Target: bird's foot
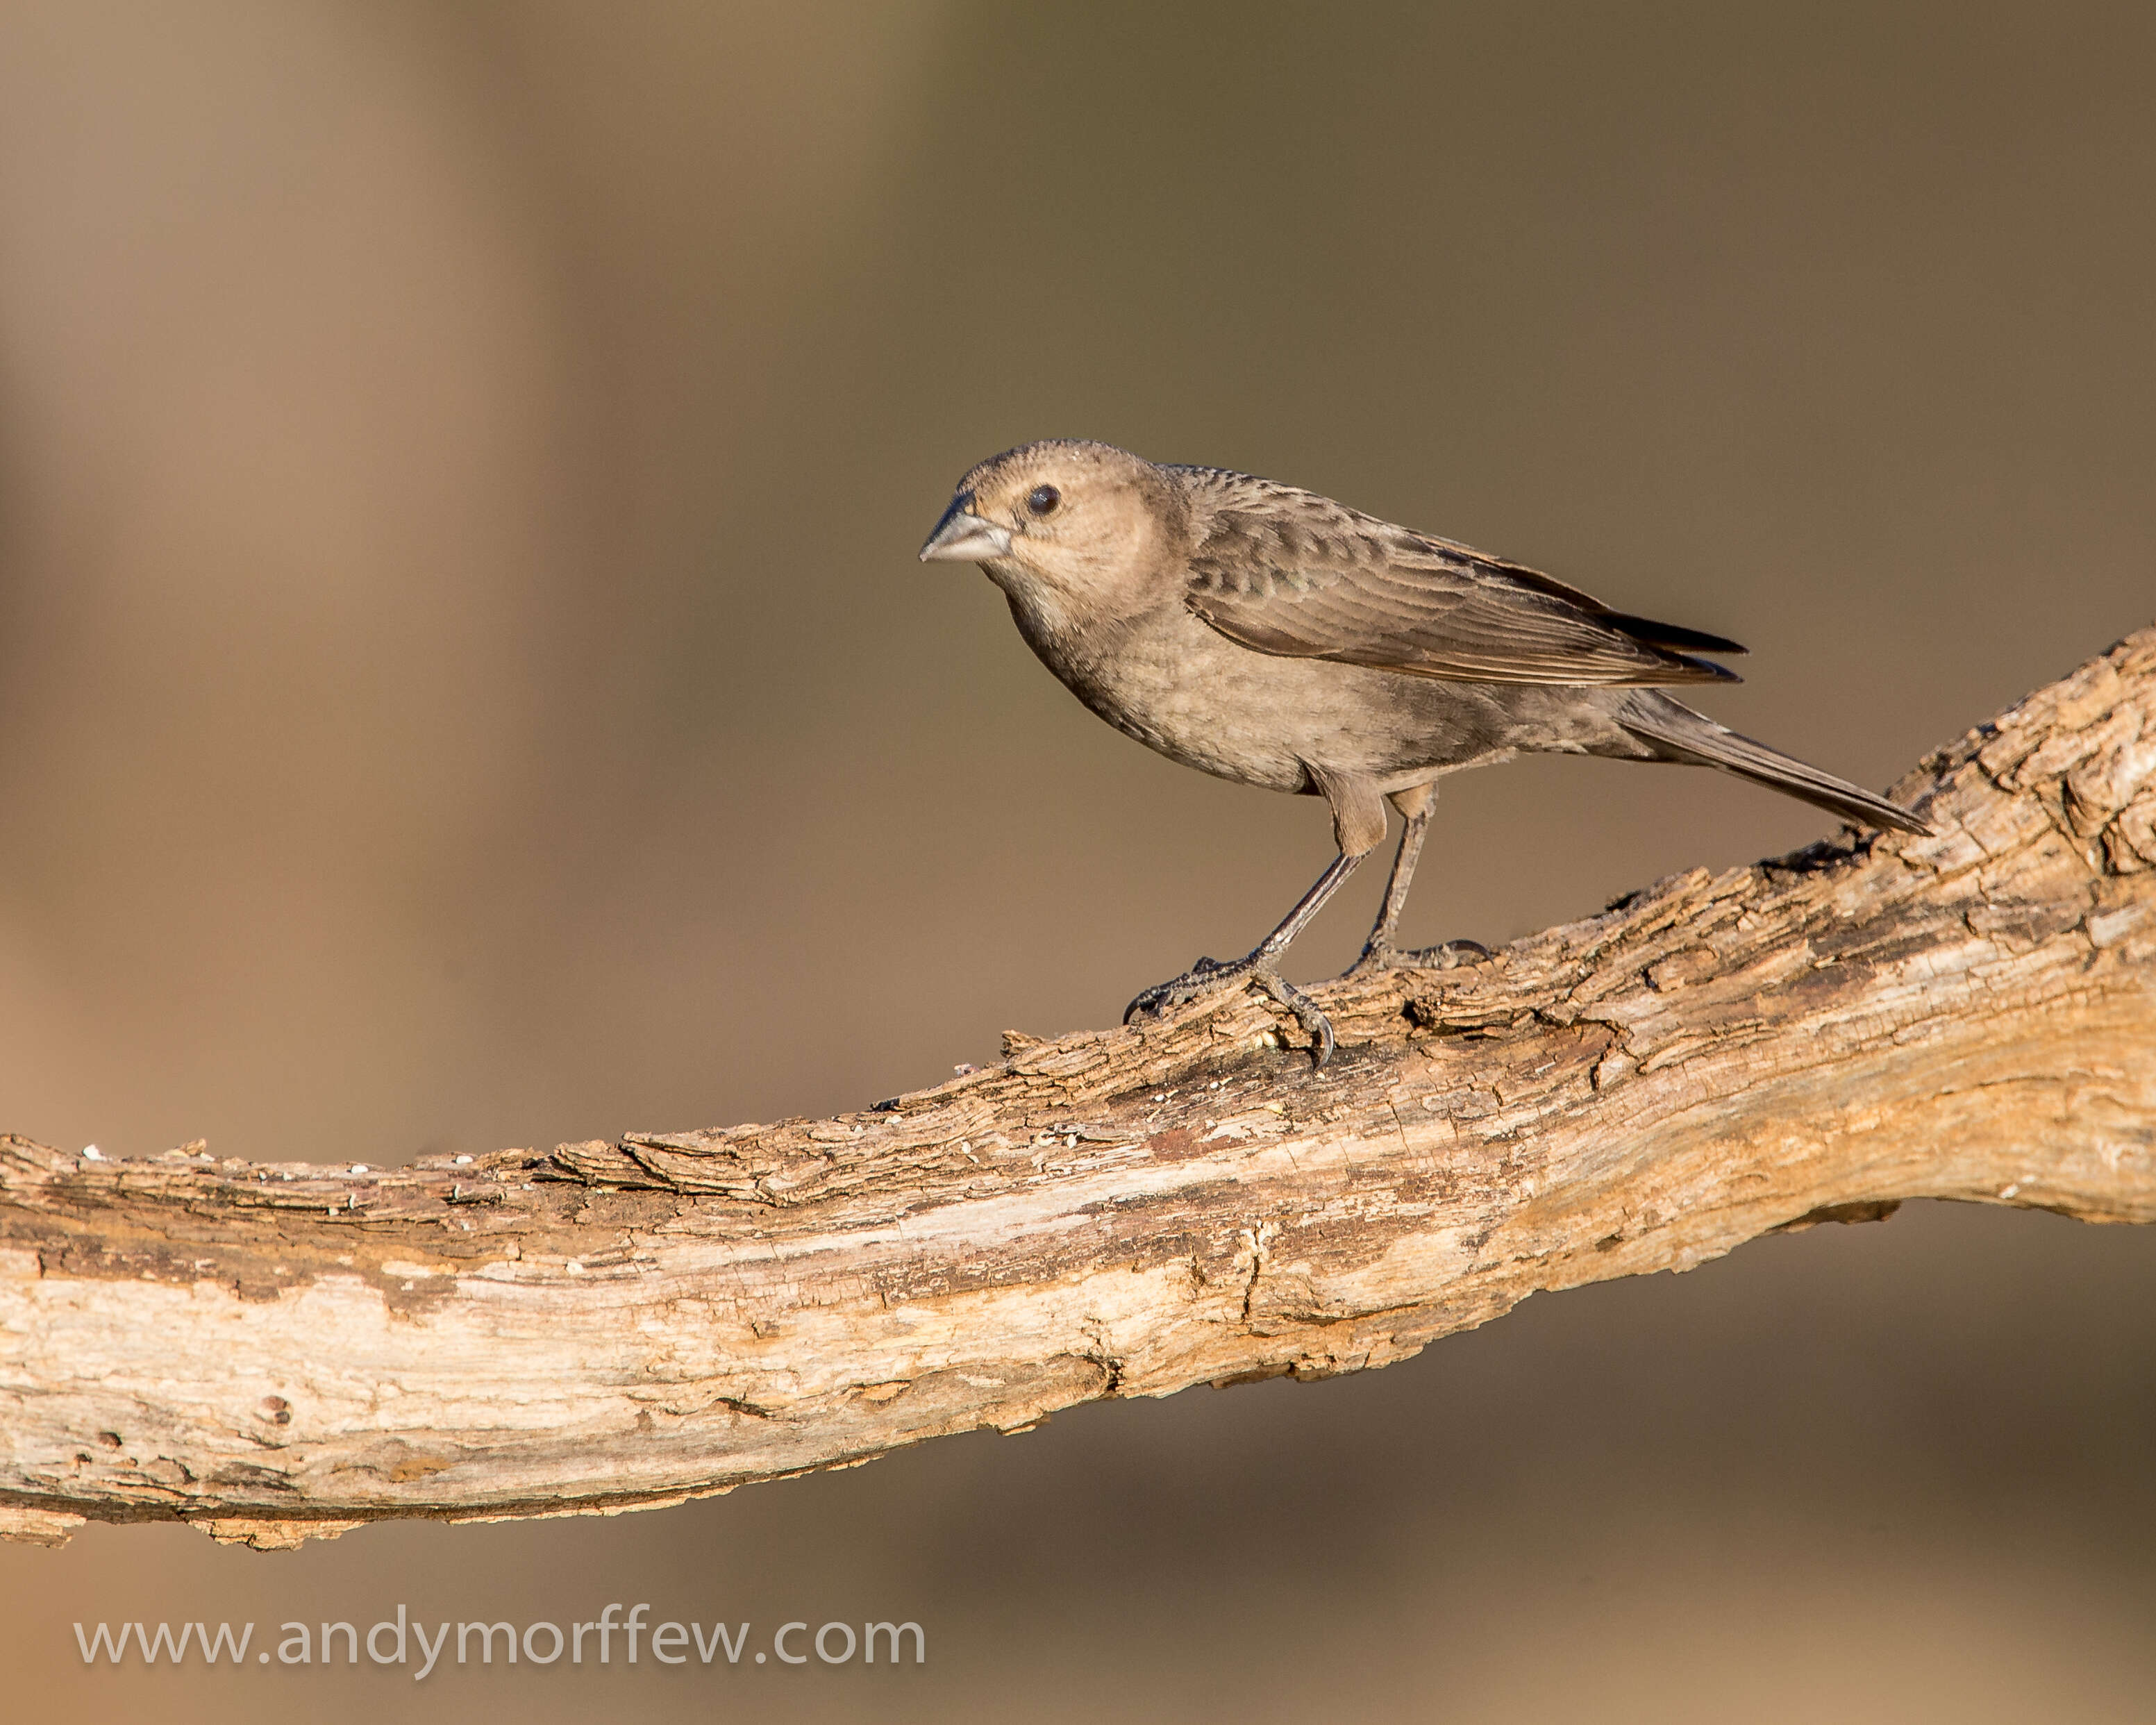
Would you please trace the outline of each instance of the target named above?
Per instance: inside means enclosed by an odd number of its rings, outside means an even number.
[[[1462,939],[1420,949],[1402,949],[1388,942],[1372,942],[1342,979],[1360,978],[1393,970],[1451,968],[1490,957],[1490,950],[1476,941]]]
[[[1257,988],[1289,1011],[1311,1039],[1314,1066],[1323,1066],[1335,1049],[1335,1036],[1328,1019],[1308,995],[1278,975],[1276,957],[1253,955],[1230,963],[1201,957],[1188,973],[1141,992],[1129,1004],[1122,1018],[1126,1025],[1140,1017],[1160,1018],[1172,1009],[1208,994],[1224,993],[1245,986]]]

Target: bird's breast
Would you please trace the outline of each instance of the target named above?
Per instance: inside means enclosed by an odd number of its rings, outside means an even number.
[[[1224,778],[1291,793],[1310,788],[1306,761],[1327,763],[1342,751],[1362,752],[1350,739],[1355,715],[1332,712],[1326,671],[1336,685],[1344,668],[1256,654],[1225,639],[1177,603],[1137,617],[1077,623],[1052,607],[1013,595],[1010,607],[1021,633],[1039,657],[1090,709],[1120,731],[1172,759]]]

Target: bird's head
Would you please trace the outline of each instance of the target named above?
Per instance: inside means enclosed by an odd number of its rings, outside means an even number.
[[[920,552],[920,559],[976,562],[1006,593],[1114,611],[1132,608],[1158,588],[1147,577],[1181,546],[1188,511],[1172,478],[1152,464],[1104,443],[1050,439],[1026,444],[982,462],[961,480],[948,508]]]

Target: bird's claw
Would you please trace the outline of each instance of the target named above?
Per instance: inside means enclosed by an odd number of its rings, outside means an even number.
[[[1209,990],[1224,986],[1229,978],[1224,974],[1239,968],[1207,957],[1200,957],[1188,972],[1142,991],[1127,1006],[1122,1021],[1127,1025],[1140,1015],[1158,1017]]]
[[[1159,1018],[1171,1009],[1208,993],[1224,993],[1240,986],[1255,986],[1291,1013],[1311,1040],[1314,1066],[1325,1065],[1337,1044],[1328,1018],[1308,995],[1279,976],[1275,960],[1251,957],[1229,963],[1201,957],[1186,973],[1142,991],[1128,1004],[1122,1019],[1127,1025],[1140,1016]]]
[[[1345,974],[1345,978],[1358,978],[1382,973],[1403,969],[1441,969],[1455,968],[1491,957],[1489,949],[1476,941],[1460,939],[1420,949],[1401,949],[1388,942],[1372,942]]]

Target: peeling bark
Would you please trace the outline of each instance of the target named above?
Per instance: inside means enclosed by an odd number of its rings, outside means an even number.
[[[1686,874],[1473,965],[1323,988],[1342,1048],[1313,1072],[1291,1020],[1254,996],[1141,1029],[1008,1041],[1005,1063],[856,1115],[572,1144],[367,1173],[213,1160],[195,1147],[142,1160],[93,1160],[0,1139],[0,1532],[55,1542],[83,1520],[189,1520],[219,1538],[270,1548],[398,1517],[458,1520],[612,1512],[670,1503],[981,1426],[1019,1430],[1075,1403],[1286,1374],[1311,1378],[1394,1362],[1543,1290],[1697,1263],[1772,1230],[1882,1217],[1913,1196],[2038,1206],[2095,1222],[2156,1219],[2156,629],[2145,630],[1929,759],[1896,788],[1934,822],[1937,836],[1850,838],[1743,870]]]

